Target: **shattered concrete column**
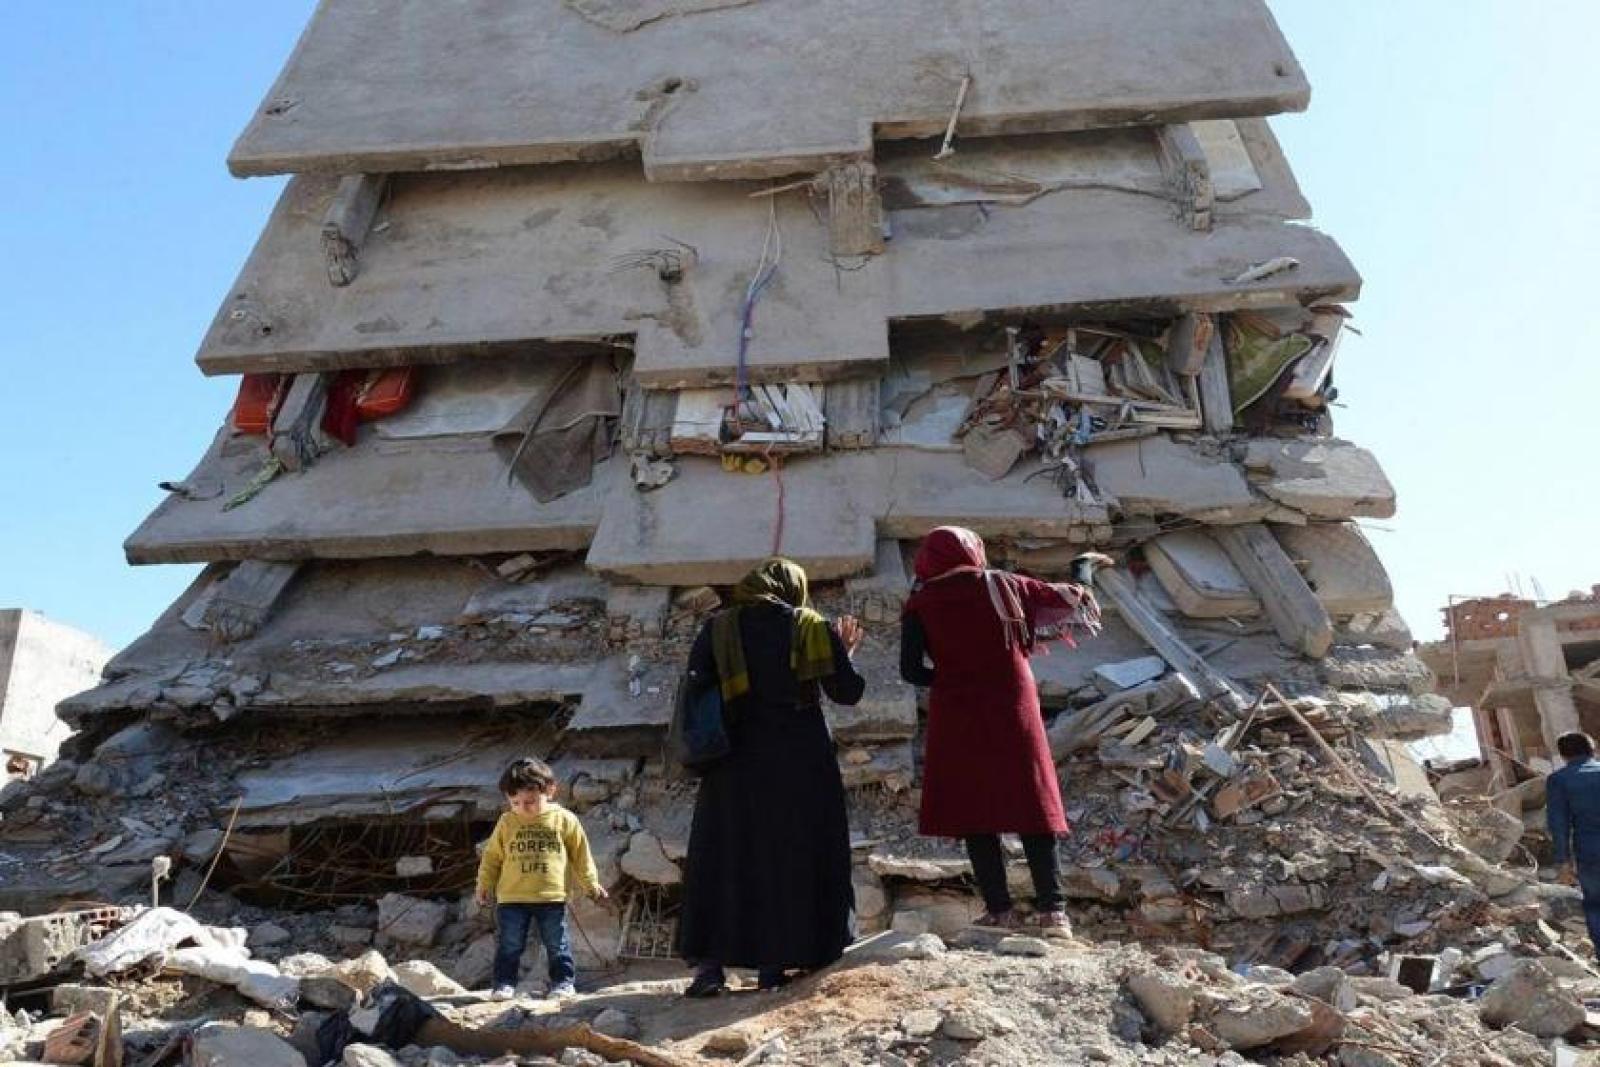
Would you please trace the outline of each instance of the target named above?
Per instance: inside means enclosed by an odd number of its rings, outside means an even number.
[[[329,280],[332,285],[340,287],[350,284],[359,272],[358,253],[373,223],[387,187],[387,174],[357,174],[344,177],[324,218],[320,237]]]
[[[861,162],[845,164],[831,168],[818,177],[815,187],[827,196],[831,252],[838,256],[857,256],[877,254],[884,250],[882,202],[879,193],[876,167],[872,163]]]
[[[1553,760],[1556,752],[1556,739],[1563,733],[1580,730],[1581,723],[1573,700],[1566,662],[1554,621],[1532,612],[1521,615],[1517,639],[1524,669],[1529,677],[1539,714],[1541,729],[1547,748]]]

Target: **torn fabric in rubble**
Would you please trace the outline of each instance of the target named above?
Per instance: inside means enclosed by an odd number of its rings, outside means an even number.
[[[590,484],[594,466],[611,454],[614,424],[621,414],[620,382],[609,357],[581,357],[565,363],[552,363],[548,384],[536,389],[531,399],[493,436],[494,447],[508,462],[509,473],[543,503]]]

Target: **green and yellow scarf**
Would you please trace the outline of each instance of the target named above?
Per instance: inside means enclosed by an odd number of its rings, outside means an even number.
[[[833,655],[829,625],[824,617],[810,607],[806,574],[798,564],[786,559],[775,557],[767,560],[744,577],[733,590],[732,606],[714,619],[711,625],[712,648],[724,701],[729,701],[749,693],[750,682],[739,625],[739,614],[743,607],[761,603],[777,605],[792,610],[795,622],[790,664],[799,681],[812,681],[828,676],[833,671]]]

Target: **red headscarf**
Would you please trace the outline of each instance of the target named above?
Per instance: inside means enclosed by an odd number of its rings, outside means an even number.
[[[955,572],[984,570],[988,567],[984,543],[978,535],[969,529],[951,526],[943,526],[935,529],[925,536],[914,558],[914,573],[919,582],[928,582]]]
[[[1069,629],[1077,626],[1092,635],[1099,630],[1099,607],[1091,591],[1084,587],[1066,583],[1049,585],[1055,596],[1034,604],[1030,612],[1015,575],[988,567],[984,543],[977,533],[963,527],[941,526],[926,534],[912,563],[918,587],[960,574],[978,574],[983,580],[992,606],[1001,621],[1007,649],[1015,645],[1032,651],[1040,629],[1060,632],[1054,635],[1074,645]]]

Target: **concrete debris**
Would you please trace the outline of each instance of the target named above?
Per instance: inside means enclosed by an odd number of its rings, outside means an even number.
[[[447,906],[434,902],[390,892],[378,900],[378,931],[380,937],[390,942],[426,947],[432,945],[449,917]]]
[[[1480,1002],[1480,1013],[1485,1023],[1494,1027],[1516,1026],[1542,1038],[1552,1038],[1567,1035],[1584,1024],[1586,1015],[1583,1003],[1572,993],[1564,989],[1546,965],[1537,960],[1520,960],[1492,983]]]
[[[620,865],[622,872],[643,883],[663,885],[676,885],[682,882],[682,872],[678,865],[668,858],[661,841],[654,835],[645,830],[632,835],[626,850],[621,856]]]
[[[198,1028],[191,1039],[191,1053],[195,1067],[304,1067],[306,1061],[295,1047],[269,1030],[248,1026],[209,1023]]]
[[[444,997],[460,995],[466,992],[465,987],[444,973],[435,965],[425,960],[408,960],[395,965],[392,969],[394,980],[407,990],[421,997]]]

